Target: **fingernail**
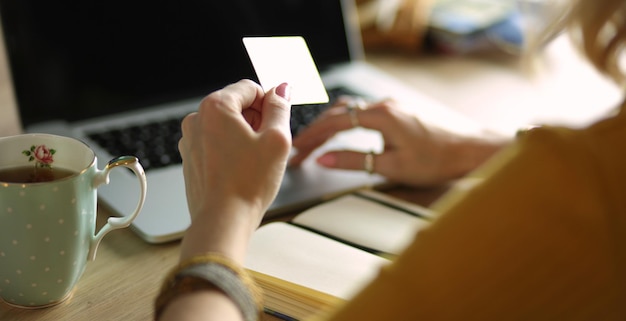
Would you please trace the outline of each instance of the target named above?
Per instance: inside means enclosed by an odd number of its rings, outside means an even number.
[[[328,167],[332,167],[336,166],[337,161],[337,157],[335,155],[331,154],[325,154],[317,158],[317,163],[323,166]]]
[[[276,87],[276,94],[288,101],[290,101],[291,97],[291,86],[287,83],[285,82]]]

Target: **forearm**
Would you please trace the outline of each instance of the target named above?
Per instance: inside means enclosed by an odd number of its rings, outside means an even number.
[[[466,174],[472,171],[483,164],[504,147],[510,144],[511,140],[503,137],[491,137],[487,138],[481,137],[483,138],[469,138],[460,149],[461,157],[458,158],[465,161],[461,165],[461,170]]]
[[[462,137],[455,140],[446,147],[448,151],[443,153],[447,155],[447,169],[443,169],[443,172],[448,173],[450,178],[454,179],[462,177],[473,171],[484,163],[503,148],[510,145],[512,139],[494,134],[477,137]]]

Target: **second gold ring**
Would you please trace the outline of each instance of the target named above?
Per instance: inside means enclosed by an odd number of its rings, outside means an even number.
[[[353,128],[359,127],[361,126],[357,115],[358,111],[364,108],[364,101],[360,99],[355,99],[354,101],[347,106],[348,114],[349,115],[351,124]]]
[[[370,174],[374,173],[374,159],[375,153],[372,151],[371,151],[365,155],[364,164],[364,169],[366,172]]]

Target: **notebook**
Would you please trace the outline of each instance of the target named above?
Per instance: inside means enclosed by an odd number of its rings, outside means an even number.
[[[352,297],[379,274],[381,268],[394,260],[414,239],[421,230],[428,226],[435,213],[427,209],[373,190],[364,190],[348,194],[311,207],[298,214],[289,221],[271,222],[260,227],[252,236],[244,265],[253,275],[258,285],[263,289],[265,312],[286,320],[306,320],[323,310],[335,308]]]
[[[266,36],[297,35],[305,38],[330,96],[348,93],[362,96],[371,100],[392,97],[415,109],[424,121],[435,121],[456,130],[478,130],[475,124],[364,61],[354,0],[252,0],[206,1],[192,0],[170,1],[152,0],[92,2],[19,0],[0,0],[0,15],[15,95],[23,128],[28,132],[45,132],[73,136],[89,144],[97,153],[100,169],[110,159],[122,153],[138,156],[146,169],[148,188],[145,206],[131,227],[147,242],[160,243],[179,239],[189,224],[180,157],[176,152],[180,121],[184,115],[195,110],[204,95],[242,78],[257,79],[242,43],[243,36]],[[300,167],[287,169],[279,194],[267,213],[268,218],[311,205],[366,186],[381,186],[387,184],[383,177],[362,172],[324,169],[315,164],[312,157]],[[118,215],[129,213],[136,206],[138,191],[136,179],[128,171],[116,170],[111,173],[111,184],[99,188],[99,201]],[[365,151],[382,151],[382,139],[378,133],[362,129],[355,129],[336,136],[323,148],[346,148]],[[326,106],[294,106],[293,111],[301,113],[292,117],[292,129],[297,135],[297,120]]]

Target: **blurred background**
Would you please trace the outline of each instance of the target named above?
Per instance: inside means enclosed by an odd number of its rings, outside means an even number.
[[[489,128],[509,135],[514,134],[517,129],[528,125],[545,124],[563,124],[573,126],[583,126],[605,115],[621,103],[621,90],[589,65],[573,46],[568,36],[560,35],[530,60],[533,64],[527,65],[524,50],[550,19],[557,0],[358,0],[359,18],[368,61],[392,73],[414,87],[450,106]]]
[[[561,35],[538,56],[536,68],[530,69],[521,63],[525,47],[530,40],[529,36],[541,29],[549,17],[549,4],[556,0],[356,0],[359,22],[368,61],[399,78],[411,86],[429,95],[487,127],[510,135],[519,128],[530,124],[559,123],[581,126],[603,116],[621,100],[621,90],[603,76],[594,71],[576,51],[567,37]],[[4,58],[4,49],[0,47],[0,137],[19,132],[11,88]]]

